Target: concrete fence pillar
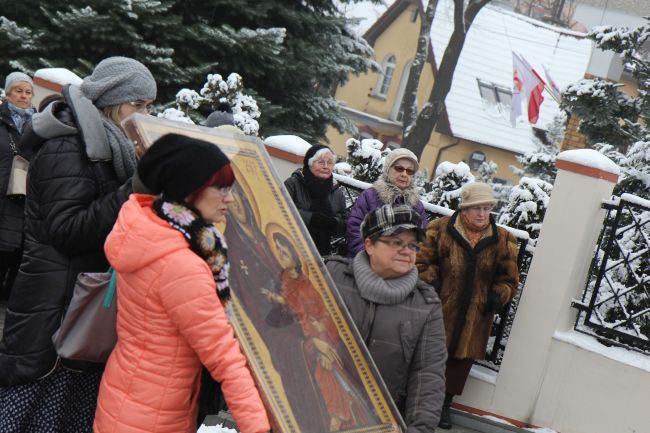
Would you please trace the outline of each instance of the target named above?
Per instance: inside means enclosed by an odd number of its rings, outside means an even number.
[[[619,166],[593,149],[567,151],[560,153],[557,163],[558,172],[545,217],[499,373],[492,392],[487,393],[481,390],[473,397],[471,387],[459,402],[533,425],[541,421],[534,416],[537,402],[549,359],[553,334],[556,330],[565,331],[573,328],[577,311],[571,307],[571,300],[581,298],[589,268],[605,214],[601,206],[603,200],[610,198],[620,172]]]

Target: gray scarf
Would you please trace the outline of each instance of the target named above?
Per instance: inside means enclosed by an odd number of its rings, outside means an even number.
[[[132,177],[135,172],[137,161],[134,145],[128,140],[123,131],[110,120],[106,116],[102,115],[101,117],[111,151],[112,155],[112,163],[118,179],[121,184]]]
[[[353,261],[352,266],[356,283],[360,294],[366,300],[379,304],[397,304],[405,300],[408,295],[415,289],[418,281],[418,273],[415,267],[409,272],[403,276],[391,279],[383,279],[372,270],[370,266],[369,258],[366,252],[363,251],[356,255]]]
[[[8,106],[12,120],[18,131],[22,133],[23,127],[26,122],[31,118],[34,113],[34,109],[30,107],[25,109],[16,106],[8,102]]]

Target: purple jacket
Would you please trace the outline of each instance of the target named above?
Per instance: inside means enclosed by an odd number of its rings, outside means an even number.
[[[373,210],[385,204],[379,197],[377,191],[374,187],[370,187],[361,193],[352,207],[347,221],[346,236],[348,257],[354,257],[360,251],[364,250],[364,242],[361,236],[360,229],[360,225],[367,214]],[[421,200],[413,208],[420,215],[422,222],[422,229],[425,230],[428,222],[425,210]],[[394,203],[404,203],[403,197],[399,196]]]

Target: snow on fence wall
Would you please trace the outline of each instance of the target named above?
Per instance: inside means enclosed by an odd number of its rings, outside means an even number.
[[[604,202],[602,207],[607,210],[607,214],[590,270],[586,288],[580,301],[573,302],[573,306],[580,311],[575,330],[594,336],[605,343],[630,348],[650,355],[650,201],[630,194],[624,194],[620,197]]]

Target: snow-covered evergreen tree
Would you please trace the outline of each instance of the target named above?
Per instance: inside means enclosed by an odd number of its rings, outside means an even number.
[[[374,139],[363,139],[359,140],[351,138],[346,141],[347,153],[347,162],[352,169],[351,176],[362,181],[372,183],[381,175],[383,169],[384,157],[387,152],[381,152],[384,145],[381,141]]]
[[[650,160],[650,132],[648,128],[650,117],[650,63],[643,54],[645,45],[650,37],[650,23],[640,27],[631,29],[608,26],[595,27],[589,34],[599,48],[613,51],[620,54],[626,67],[637,81],[638,87],[638,95],[633,97],[627,95],[620,90],[621,85],[602,80],[581,80],[577,83],[568,87],[564,93],[562,106],[580,118],[579,131],[584,134],[591,145],[598,145],[599,149],[612,155],[614,151],[618,152],[618,162],[624,172],[614,192],[618,194],[626,192],[650,199],[650,173],[647,165]]]
[[[176,96],[176,108],[169,108],[162,113],[160,117],[170,118],[185,121],[190,120],[194,123],[203,123],[205,116],[224,103],[231,108],[236,126],[248,135],[258,135],[259,125],[256,119],[260,117],[260,111],[254,98],[243,93],[242,76],[232,72],[225,81],[220,74],[209,74],[205,83],[199,93],[190,89],[181,89]],[[177,119],[180,114],[181,119]],[[181,116],[179,111],[183,113]]]
[[[645,48],[650,37],[650,23],[632,29],[607,26],[594,28],[589,34],[599,48],[613,51],[621,55],[626,69],[632,74],[638,85],[638,95],[630,96],[622,92],[621,85],[601,80],[582,80],[567,89],[564,95],[564,107],[580,118],[579,131],[585,135],[588,143],[620,165],[622,173],[614,190],[615,195],[629,193],[650,200],[650,131],[648,127],[650,118],[650,65]],[[619,262],[619,266],[609,266],[599,292],[597,317],[604,321],[606,326],[617,324],[618,330],[636,336],[640,334],[650,340],[650,317],[647,313],[650,302],[645,282],[650,274],[650,250],[647,245],[650,238],[650,211],[632,206],[623,207],[619,216],[619,228],[616,233],[606,232],[605,237],[616,236],[609,253],[609,264]],[[601,249],[598,254],[605,254]]]
[[[419,172],[416,172],[414,176],[413,183],[420,196],[424,199],[424,197],[428,191],[427,188],[430,188],[429,176],[429,172],[427,168],[420,168]]]
[[[287,0],[214,0],[208,3],[200,0],[132,0],[122,1],[90,0],[0,1],[0,50],[0,77],[16,68],[31,73],[42,67],[66,67],[82,77],[86,76],[99,61],[111,55],[121,55],[138,59],[150,68],[158,84],[158,100],[165,104],[174,100],[179,87],[198,88],[211,70],[236,71],[245,79],[248,91],[264,114],[259,128],[263,135],[296,134],[310,142],[322,141],[330,124],[339,129],[353,128],[334,99],[332,89],[346,82],[350,74],[360,74],[379,67],[372,57],[372,48],[350,27],[350,21],[338,10],[341,4],[353,0],[329,0],[302,2]]]
[[[541,179],[525,177],[522,177],[517,185],[511,189],[508,206],[504,210],[499,218],[498,222],[501,224],[527,231],[533,240],[538,237],[541,226],[549,201],[552,188],[551,184]]]
[[[536,149],[516,158],[521,165],[521,168],[511,166],[512,171],[517,175],[521,177],[529,177],[538,178],[552,184],[557,173],[557,169],[555,165],[561,144],[563,140],[567,118],[566,114],[562,113],[555,117],[553,121],[549,126],[545,142],[537,138],[533,139],[536,145]]]
[[[453,209],[457,209],[460,202],[460,194],[462,186],[467,183],[476,181],[468,165],[462,161],[456,164],[444,160],[436,169],[435,176],[430,185],[430,192],[425,195],[425,200],[433,204]]]
[[[493,179],[498,169],[498,165],[494,161],[491,160],[482,162],[478,169],[478,176],[477,181],[485,183],[493,183]]]

